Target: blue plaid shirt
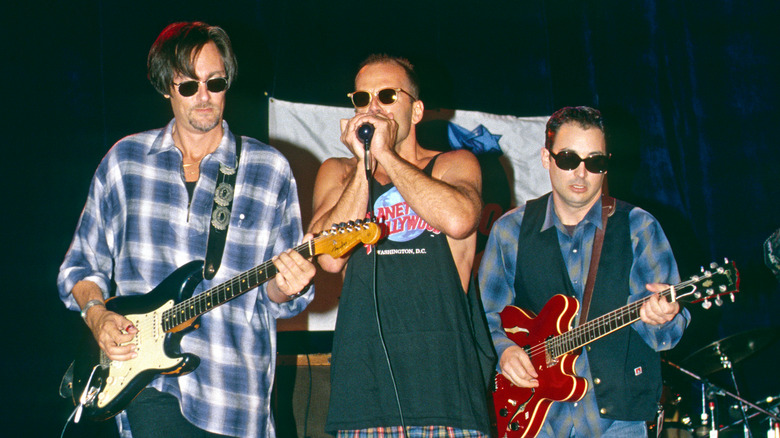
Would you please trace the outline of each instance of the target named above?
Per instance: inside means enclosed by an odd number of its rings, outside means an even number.
[[[515,298],[514,286],[516,271],[516,260],[519,242],[518,237],[526,206],[521,206],[502,216],[492,227],[479,270],[479,281],[483,303],[494,344],[499,357],[513,342],[507,338],[502,328],[499,313],[508,305],[513,305]],[[675,260],[667,240],[658,222],[644,210],[634,207],[629,214],[629,226],[634,259],[629,278],[630,289],[627,302],[633,302],[650,294],[644,286],[648,283],[678,284],[680,280]],[[596,228],[601,228],[601,200],[597,202],[570,234],[554,212],[553,196],[549,196],[544,224],[540,232],[552,227],[556,227],[560,249],[577,297],[581,300],[587,276]],[[587,394],[578,403],[553,403],[539,436],[562,437],[575,436],[601,436],[615,421],[600,417],[593,386],[590,382]],[[670,349],[678,342],[690,318],[688,311],[684,309],[672,321],[660,326],[654,326],[638,321],[631,325],[650,347],[657,351]],[[585,377],[592,383],[586,349],[576,362],[575,370],[577,375]],[[643,421],[640,430],[645,427]]]
[[[205,258],[213,195],[220,164],[236,167],[235,138],[223,120],[224,135],[218,148],[200,162],[200,175],[190,204],[182,170],[182,157],[171,136],[173,120],[165,128],[132,135],[121,140],[107,153],[96,172],[70,248],[61,267],[58,282],[60,298],[71,310],[80,310],[70,291],[79,280],[88,280],[97,284],[108,298],[112,278],[116,285],[116,296],[141,294],[150,291],[178,267],[192,260]],[[270,410],[270,399],[275,368],[276,336],[276,318],[288,318],[302,311],[313,297],[313,292],[283,304],[274,303],[267,297],[265,284],[203,315],[200,328],[182,337],[181,350],[199,355],[201,362],[195,372],[179,377],[158,376],[151,386],[179,397],[184,417],[200,428],[224,435],[266,437],[275,435]],[[245,136],[236,184],[231,219],[220,269],[214,279],[202,281],[195,294],[222,283],[300,243],[303,235],[296,184],[287,160],[272,147]],[[126,429],[127,423],[120,420],[120,427]]]

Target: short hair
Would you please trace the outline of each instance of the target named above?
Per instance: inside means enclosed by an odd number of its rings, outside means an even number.
[[[585,106],[578,106],[576,107],[565,107],[560,109],[553,114],[547,122],[545,134],[545,146],[548,150],[552,151],[555,138],[561,126],[567,123],[575,123],[584,129],[596,128],[605,133],[603,118],[599,110]]]
[[[159,35],[152,46],[148,55],[147,64],[147,75],[154,88],[163,95],[169,94],[173,81],[173,77],[178,73],[193,78],[197,78],[193,62],[204,46],[210,42],[215,44],[222,58],[227,77],[229,88],[237,74],[237,61],[227,34],[222,28],[201,22],[181,22],[168,25]]]
[[[412,94],[412,96],[419,100],[420,96],[420,90],[419,79],[412,63],[406,58],[381,53],[379,54],[371,54],[358,66],[358,73],[364,67],[370,65],[382,63],[394,63],[403,68],[410,84],[410,90],[405,90]]]

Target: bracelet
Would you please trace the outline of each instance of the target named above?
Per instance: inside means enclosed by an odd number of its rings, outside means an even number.
[[[86,315],[88,310],[92,307],[96,305],[104,306],[105,308],[105,305],[103,301],[98,299],[92,299],[94,300],[89,300],[81,311],[81,315],[82,319],[86,321]]]
[[[311,284],[310,284],[305,287],[298,293],[291,295],[289,295],[291,301],[292,300],[298,298],[302,296],[307,293],[310,289],[311,288]]]

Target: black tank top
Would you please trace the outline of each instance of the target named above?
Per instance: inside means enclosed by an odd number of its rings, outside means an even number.
[[[340,301],[333,347],[331,375],[331,395],[326,429],[330,431],[396,425],[400,425],[394,392],[377,327],[373,286],[373,257],[377,257],[377,293],[381,323],[407,425],[442,425],[465,429],[488,430],[486,396],[468,323],[463,289],[445,234],[431,227],[409,207],[393,184],[383,185],[374,182],[374,214],[386,222],[390,234],[373,248],[357,248],[349,259]],[[435,161],[435,156],[422,171],[429,176]]]

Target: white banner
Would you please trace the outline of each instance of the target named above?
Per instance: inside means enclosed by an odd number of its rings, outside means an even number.
[[[480,157],[479,150],[471,149],[470,145],[493,151],[492,155],[500,162],[499,172],[504,171],[511,206],[518,205],[550,191],[549,177],[541,164],[540,151],[544,144],[544,129],[549,116],[533,117],[518,117],[460,110],[425,111],[424,119],[418,126],[418,139],[423,147],[448,151],[451,147],[467,147]],[[305,229],[311,217],[311,199],[314,181],[319,165],[327,158],[352,156],[348,150],[340,141],[340,120],[354,116],[354,108],[336,107],[288,102],[273,98],[269,99],[269,143],[284,153],[289,159],[298,184]],[[290,320],[279,321],[279,330],[333,330],[341,284],[341,276],[322,273],[317,276],[315,287],[317,295],[304,314]],[[483,191],[485,195],[494,188],[496,177],[491,169],[490,175],[483,171]],[[507,207],[503,207],[481,223],[481,231],[487,232],[491,224]],[[499,175],[499,186],[505,179]],[[499,147],[502,153],[501,158],[497,156]],[[430,138],[430,143],[439,143],[434,146],[427,143]]]

